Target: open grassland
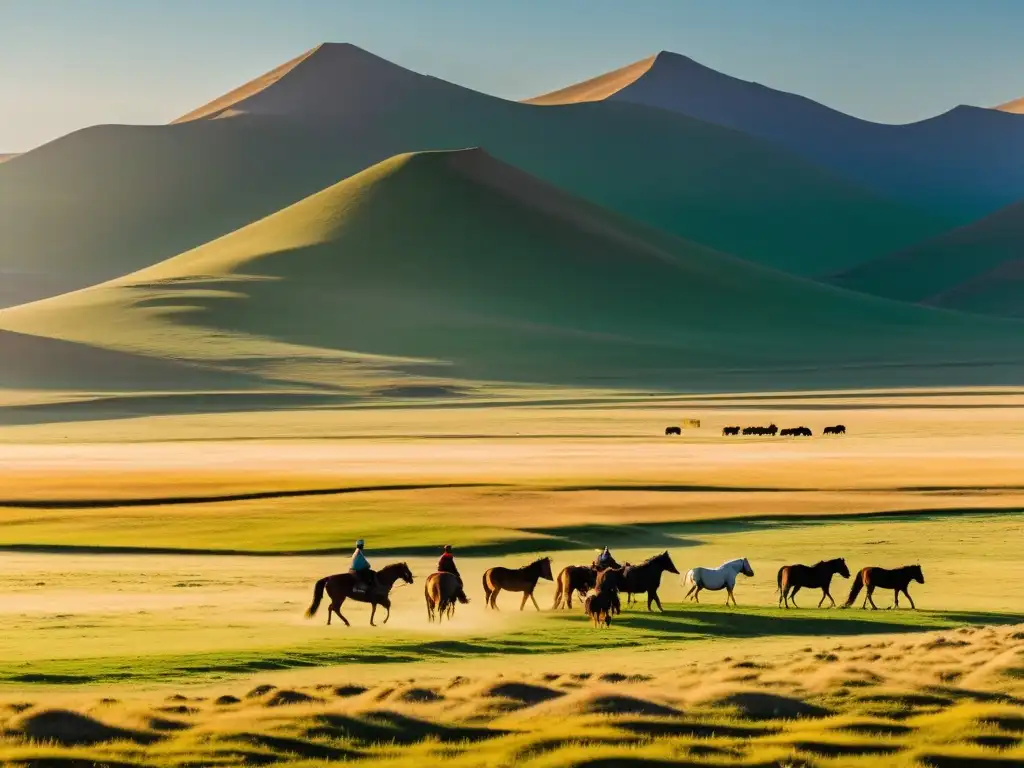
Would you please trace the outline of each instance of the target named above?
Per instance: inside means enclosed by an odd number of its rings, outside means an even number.
[[[1020,392],[977,391],[602,399],[501,408],[404,406],[21,424],[0,429],[0,706],[0,761],[33,767],[311,764],[335,758],[398,766],[445,761],[457,766],[745,765],[750,766],[1012,766],[1024,761],[1024,563],[1019,556],[1024,524],[1024,429]],[[756,574],[737,585],[738,609],[726,609],[722,592],[685,605],[677,576],[666,575],[661,592],[665,614],[628,607],[608,630],[594,630],[580,610],[552,612],[553,584],[538,586],[539,613],[503,593],[498,613],[484,610],[480,575],[491,565],[517,566],[544,554],[561,566],[589,562],[604,543],[630,562],[667,549],[680,570],[748,556]],[[845,556],[851,568],[921,562],[927,582],[910,586],[917,611],[815,610],[820,592],[801,591],[798,610],[776,608],[775,575],[779,565]],[[367,606],[345,603],[352,628],[303,618],[316,578],[345,569],[352,540],[366,537],[375,566],[407,560],[418,582],[396,590],[390,622],[371,629]],[[443,543],[455,544],[471,601],[441,626],[427,623],[421,587]],[[722,425],[773,422],[783,426],[846,423],[846,438],[799,440],[720,437]],[[661,433],[684,418],[701,418],[702,428],[671,439]],[[837,577],[832,594],[842,603],[851,583]]]
[[[507,664],[502,672],[453,659],[420,670],[414,679],[382,668],[367,676],[357,667],[337,667],[306,680],[258,675],[249,680],[206,687],[135,691],[25,691],[3,698],[0,756],[8,765],[55,766],[314,765],[326,760],[350,760],[369,765],[410,766],[434,763],[467,766],[783,766],[1019,766],[1024,758],[1024,634],[1019,627],[971,628],[909,636],[805,640],[766,648],[747,638],[694,653],[628,650],[562,658],[531,656],[530,663]]]

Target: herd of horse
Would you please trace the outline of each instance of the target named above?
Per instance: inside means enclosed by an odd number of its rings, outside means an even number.
[[[766,426],[727,426],[722,429],[723,436],[792,436],[799,437],[803,436],[810,437],[814,435],[810,427],[802,426],[781,429],[773,423]],[[823,435],[845,435],[847,430],[845,425],[839,424],[823,428]],[[681,433],[677,431],[669,432],[678,428],[668,427],[665,435]]]
[[[647,611],[654,605],[664,611],[658,593],[664,573],[680,574],[666,550],[636,565],[627,563],[620,565],[612,559],[604,565],[567,565],[554,579],[550,557],[542,557],[520,568],[492,567],[482,575],[486,607],[498,611],[497,598],[502,591],[521,593],[520,611],[529,600],[540,611],[534,592],[540,580],[554,581],[556,586],[553,609],[573,608],[573,595],[578,596],[595,626],[610,626],[613,617],[621,612],[620,594],[631,604],[637,595],[647,594]],[[315,583],[313,600],[306,612],[307,619],[315,615],[326,593],[330,599],[327,622],[335,615],[350,626],[340,609],[346,598],[372,604],[370,623],[373,627],[377,606],[386,609],[385,624],[389,618],[391,605],[390,592],[397,582],[414,583],[413,575],[407,563],[393,563],[376,572],[376,589],[364,591],[356,588],[355,577],[348,572],[321,578]],[[850,572],[843,557],[809,565],[798,564],[783,566],[776,575],[780,607],[797,607],[795,596],[802,589],[821,589],[820,607],[826,599],[837,605],[829,592],[834,575],[849,578]],[[894,607],[899,608],[899,594],[905,595],[912,609],[917,608],[907,589],[912,581],[925,584],[921,565],[909,565],[896,569],[866,567],[857,572],[844,608],[853,605],[862,590],[867,590],[862,607],[878,608],[873,599],[875,589],[894,590]],[[699,603],[700,591],[727,591],[726,604],[737,605],[734,590],[738,575],[753,577],[754,572],[747,558],[737,558],[715,568],[695,567],[682,576],[682,584],[688,590],[684,598]],[[456,604],[469,602],[462,579],[454,573],[438,572],[426,577],[424,593],[429,621],[453,618]]]

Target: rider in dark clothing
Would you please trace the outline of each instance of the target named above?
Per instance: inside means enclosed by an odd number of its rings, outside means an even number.
[[[443,553],[439,559],[437,566],[437,571],[440,572],[450,573],[454,575],[459,579],[460,587],[458,598],[462,603],[468,603],[468,598],[465,594],[462,585],[462,578],[455,564],[454,558],[451,545],[445,545]]]
[[[446,572],[451,573],[461,578],[455,563],[451,545],[445,545],[443,553],[438,561],[437,572]]]

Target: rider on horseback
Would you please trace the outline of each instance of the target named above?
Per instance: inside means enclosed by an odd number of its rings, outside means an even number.
[[[462,603],[467,603],[468,599],[465,595],[462,585],[462,578],[457,568],[455,563],[451,545],[445,545],[444,550],[437,564],[437,571],[440,572],[450,573],[456,576],[459,580],[460,584],[460,588],[458,597]]]
[[[617,567],[617,564],[612,555],[608,547],[606,546],[595,561],[593,567],[597,570],[604,570],[608,568]]]
[[[352,591],[359,592],[368,592],[373,585],[375,575],[371,568],[370,563],[363,553],[365,544],[363,540],[359,539],[356,543],[356,548],[352,556],[350,566],[350,572],[354,577],[356,582]]]
[[[455,563],[451,545],[445,545],[443,553],[438,562],[437,571],[451,573],[457,576],[462,580]]]

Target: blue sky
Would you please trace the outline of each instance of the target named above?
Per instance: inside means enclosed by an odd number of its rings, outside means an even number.
[[[504,97],[523,98],[586,78],[664,49],[686,54],[721,71],[810,97],[847,112],[878,121],[904,122],[936,114],[960,103],[988,106],[1024,95],[1024,48],[1018,40],[1024,21],[1022,0],[442,0],[0,0],[0,151],[23,151],[76,129],[98,123],[163,123],[323,41],[352,42],[407,67]]]

